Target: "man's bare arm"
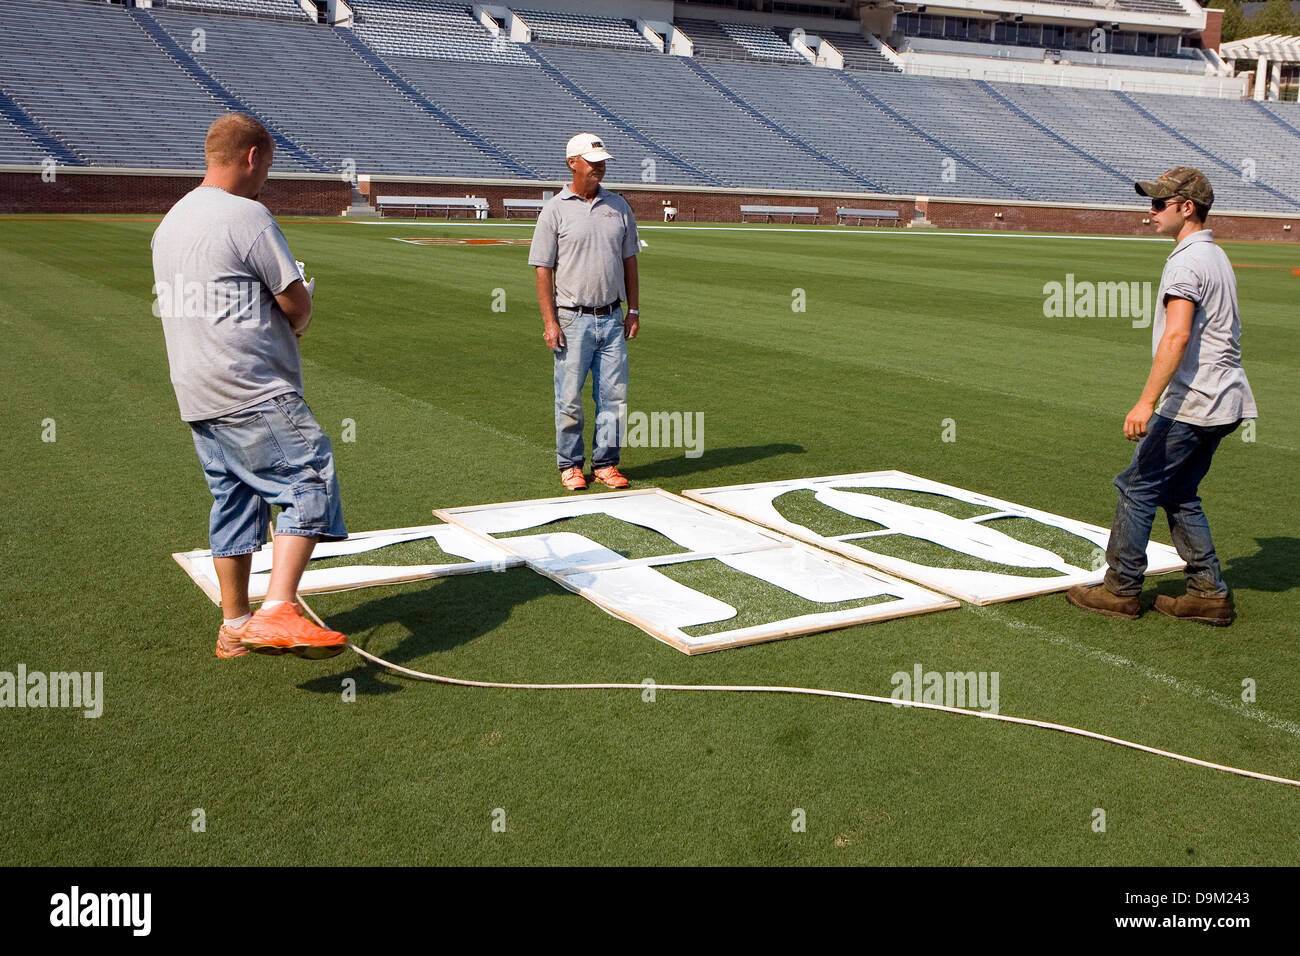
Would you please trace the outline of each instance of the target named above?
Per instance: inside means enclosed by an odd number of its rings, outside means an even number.
[[[1146,434],[1148,423],[1160,398],[1183,360],[1190,337],[1192,323],[1195,312],[1195,304],[1187,299],[1170,297],[1166,302],[1166,324],[1164,333],[1158,344],[1149,376],[1140,398],[1124,421],[1124,436],[1132,441],[1137,441]]]
[[[536,287],[539,307],[543,322],[543,333],[545,344],[550,350],[555,351],[565,345],[563,332],[558,323],[556,313],[554,283],[554,268],[539,266],[536,269]]]
[[[628,310],[639,310],[639,277],[636,255],[623,259],[624,279]],[[635,315],[625,315],[625,339],[635,338],[639,331],[639,314]]]
[[[312,297],[306,285],[300,280],[296,280],[275,296],[276,302],[288,321],[295,334],[300,336],[307,330],[312,318]]]

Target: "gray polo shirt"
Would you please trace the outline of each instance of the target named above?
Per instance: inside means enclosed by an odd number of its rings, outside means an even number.
[[[622,197],[600,187],[590,204],[567,186],[546,203],[539,214],[530,249],[529,265],[555,269],[556,305],[562,308],[605,306],[625,298],[623,260],[639,254],[639,239],[636,223],[629,205]]]
[[[173,385],[183,421],[196,421],[222,417],[286,392],[302,393],[301,359],[297,340],[288,321],[273,298],[301,277],[289,248],[272,214],[258,201],[238,197],[212,187],[198,187],[179,200],[159,224],[152,240],[156,303],[153,310],[162,321]]]
[[[1179,242],[1167,260],[1161,279],[1153,325],[1153,356],[1166,328],[1165,297],[1186,298],[1196,304],[1187,351],[1155,411],[1164,417],[1198,425],[1228,424],[1257,416],[1256,404],[1241,363],[1240,320],[1234,270],[1224,251],[1213,242],[1212,230],[1197,231]]]

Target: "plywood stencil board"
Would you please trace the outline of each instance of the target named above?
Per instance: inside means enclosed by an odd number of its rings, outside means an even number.
[[[434,514],[522,558],[537,571],[684,653],[694,654],[959,606],[943,596],[808,546],[785,536],[657,489],[636,490],[436,510]]]
[[[1104,576],[1103,556],[1110,530],[895,470],[875,472],[688,490],[687,497],[971,603],[981,605],[1063,590],[1077,583],[1098,583]],[[1184,563],[1173,548],[1153,541],[1148,548],[1149,575],[1182,569]]]
[[[498,570],[522,565],[524,560],[461,528],[444,524],[356,533],[344,541],[319,543],[313,551],[311,563],[301,579],[300,594],[317,594],[430,579],[453,575]],[[220,603],[220,590],[210,549],[176,553],[173,557],[214,603]],[[265,599],[272,561],[272,544],[268,543],[254,555],[249,587],[250,601]]]

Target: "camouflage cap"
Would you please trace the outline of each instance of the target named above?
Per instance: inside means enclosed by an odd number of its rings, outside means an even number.
[[[1176,167],[1162,174],[1158,180],[1137,182],[1134,187],[1138,194],[1155,199],[1168,199],[1176,196],[1188,199],[1206,205],[1212,205],[1214,198],[1213,190],[1207,177],[1195,167]]]

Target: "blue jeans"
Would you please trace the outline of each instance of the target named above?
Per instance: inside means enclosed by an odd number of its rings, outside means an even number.
[[[561,470],[584,465],[583,414],[582,391],[589,372],[592,380],[592,393],[596,409],[592,461],[593,469],[618,464],[620,453],[620,417],[627,400],[628,359],[622,308],[600,317],[562,308],[557,310],[557,320],[564,334],[565,344],[554,352],[554,382],[557,465]]]
[[[1208,598],[1224,597],[1228,595],[1197,489],[1221,440],[1240,425],[1197,426],[1153,414],[1128,468],[1114,479],[1119,495],[1106,554],[1108,567],[1105,579],[1106,588],[1118,596],[1134,596],[1140,594],[1147,563],[1146,551],[1157,507],[1165,508],[1174,547],[1186,563],[1187,593]]]
[[[281,506],[275,533],[339,540],[347,537],[330,439],[320,428],[302,398],[294,393],[284,393],[225,417],[190,423],[195,448],[214,500],[209,519],[212,557],[230,557],[255,552],[265,543],[272,504]]]

